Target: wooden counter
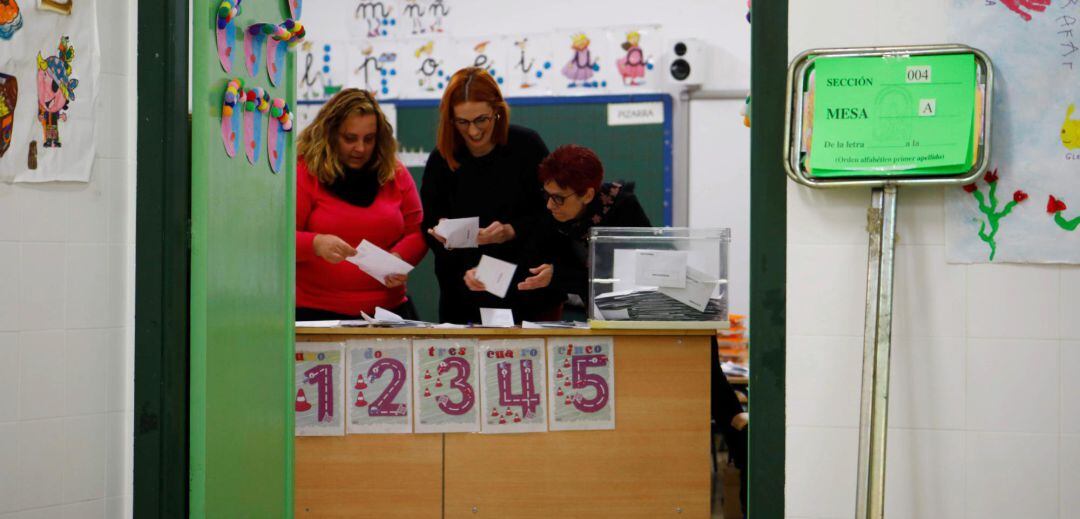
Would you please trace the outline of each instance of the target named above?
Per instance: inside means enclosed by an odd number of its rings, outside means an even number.
[[[447,518],[680,517],[709,518],[711,479],[709,411],[710,406],[709,351],[711,330],[451,329],[314,329],[297,329],[297,342],[335,341],[376,336],[413,337],[477,337],[482,339],[575,336],[612,336],[615,342],[615,431],[565,431],[523,434],[409,434],[295,438],[295,500],[297,517]]]

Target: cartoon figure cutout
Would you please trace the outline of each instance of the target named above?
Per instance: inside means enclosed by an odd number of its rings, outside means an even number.
[[[281,169],[286,153],[287,133],[292,132],[293,126],[293,115],[284,99],[274,98],[270,106],[270,119],[268,124],[267,143],[268,158],[271,170],[275,174]]]
[[[0,39],[6,40],[10,40],[17,31],[23,26],[23,22],[20,9],[16,0],[0,0]]]
[[[1072,119],[1071,117],[1075,109],[1075,104],[1070,104],[1067,109],[1060,136],[1062,143],[1067,149],[1072,150],[1080,148],[1080,119]]]
[[[629,86],[638,86],[643,84],[647,68],[651,69],[652,65],[645,56],[640,46],[640,33],[637,31],[629,31],[626,36],[626,41],[621,44],[621,48],[627,53],[616,61],[616,67],[623,81],[623,84]]]
[[[606,86],[590,80],[599,69],[598,59],[593,58],[589,49],[590,41],[584,33],[579,33],[571,36],[572,42],[571,47],[575,52],[570,61],[566,63],[562,70],[563,75],[570,80],[568,87],[572,88],[577,86],[588,87]]]
[[[263,142],[262,125],[263,115],[268,112],[270,105],[270,95],[260,87],[256,87],[245,92],[244,113],[243,117],[245,150],[246,156],[250,164],[255,164],[261,151]]]
[[[57,55],[43,58],[39,52],[37,60],[38,119],[43,129],[43,148],[61,147],[60,134],[60,121],[66,121],[70,103],[75,100],[75,90],[78,85],[78,80],[71,77],[72,69],[71,64],[75,56],[74,47],[70,44],[69,37],[65,36],[60,39]]]
[[[228,82],[223,101],[221,116],[221,127],[222,137],[227,156],[234,157],[239,147],[240,135],[243,113],[243,81],[239,78],[234,78]]]
[[[222,0],[217,11],[216,24],[216,32],[218,56],[223,70],[227,73],[231,72],[232,58],[235,48],[236,33],[234,20],[241,12],[240,5],[243,0]]]
[[[3,157],[10,145],[14,129],[14,114],[17,102],[18,94],[18,85],[15,77],[7,74],[0,73],[0,157]]]

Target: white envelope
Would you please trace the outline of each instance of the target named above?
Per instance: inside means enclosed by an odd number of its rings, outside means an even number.
[[[485,285],[485,290],[501,298],[505,297],[517,266],[511,263],[485,255],[483,255],[476,269],[476,278]]]
[[[447,219],[440,221],[438,225],[434,228],[435,232],[447,240],[444,245],[446,249],[463,248],[478,248],[477,237],[479,230],[479,217],[469,217],[467,218]]]
[[[481,320],[483,326],[488,327],[514,327],[514,320],[512,310],[504,308],[480,308]]]
[[[713,293],[716,289],[720,281],[709,276],[705,273],[690,267],[686,267],[685,288],[677,288],[663,287],[659,288],[660,292],[689,306],[704,313]]]
[[[363,271],[381,283],[385,285],[385,278],[391,274],[408,274],[414,267],[410,264],[364,239],[356,248],[357,254],[345,260],[356,265]]]
[[[687,259],[688,255],[687,251],[638,250],[636,256],[636,268],[635,285],[640,286],[646,286],[684,288],[686,284]]]

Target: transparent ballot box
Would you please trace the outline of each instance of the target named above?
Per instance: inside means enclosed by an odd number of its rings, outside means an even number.
[[[728,327],[728,257],[730,238],[730,229],[593,227],[590,239],[590,293],[589,310],[590,326],[597,328],[688,328],[719,329]]]

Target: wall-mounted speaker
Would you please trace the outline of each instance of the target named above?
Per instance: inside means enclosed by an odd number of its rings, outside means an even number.
[[[707,72],[706,67],[708,60],[708,47],[702,40],[691,38],[669,39],[665,52],[666,79],[671,83],[688,86],[701,86],[705,81]]]

